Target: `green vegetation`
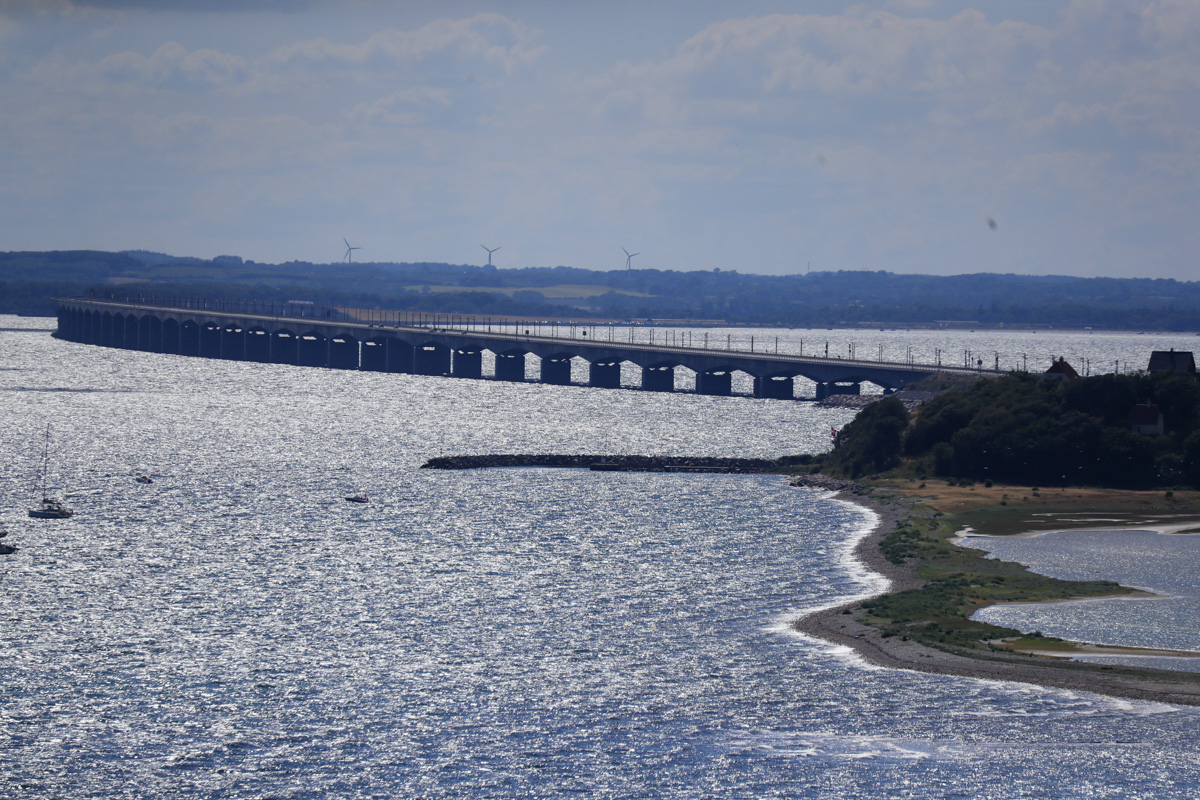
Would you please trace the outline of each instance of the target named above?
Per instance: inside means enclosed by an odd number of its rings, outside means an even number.
[[[910,517],[898,523],[880,544],[880,552],[894,564],[910,564],[924,583],[920,588],[877,597],[862,604],[860,614],[862,621],[881,630],[885,637],[900,636],[932,645],[992,649],[1022,637],[1019,631],[970,620],[970,616],[987,605],[1121,594],[1128,591],[1112,581],[1065,581],[1032,573],[1020,564],[984,557],[984,551],[956,546],[949,541],[958,527],[951,518],[939,514],[933,518]],[[1048,642],[1053,640],[1038,633],[1026,637]]]
[[[958,480],[1041,486],[1080,485],[1137,489],[1200,486],[1200,382],[1192,375],[1171,371],[1152,374],[1106,375],[1069,381],[1014,374],[995,380],[978,381],[965,390],[944,392],[911,416],[896,398],[887,398],[869,406],[840,432],[832,452],[819,460],[821,472],[851,478],[887,473],[909,476],[933,476]],[[1148,401],[1162,411],[1165,429],[1161,437],[1133,432],[1129,423],[1132,407]]]
[[[1112,581],[1066,581],[1032,573],[1019,564],[984,557],[984,552],[952,544],[951,538],[966,526],[991,534],[1080,527],[1100,514],[1116,523],[1161,519],[1162,514],[1198,513],[1200,495],[1178,487],[1200,487],[1200,383],[1194,375],[1171,371],[1153,374],[1105,375],[1074,381],[1015,374],[946,391],[911,415],[894,396],[871,404],[839,433],[832,452],[814,458],[809,468],[835,476],[870,480],[915,501],[913,514],[884,536],[878,550],[890,563],[907,566],[921,582],[921,587],[873,598],[854,611],[862,622],[880,630],[885,637],[898,636],[937,647],[986,653],[998,650],[1072,650],[1074,644],[970,620],[975,611],[992,604],[1047,601],[1130,593]],[[1133,406],[1150,402],[1162,410],[1164,433],[1155,437],[1134,432],[1129,421]]]

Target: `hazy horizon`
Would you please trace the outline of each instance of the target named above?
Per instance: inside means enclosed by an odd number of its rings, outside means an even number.
[[[937,275],[998,274],[1192,279],[1200,236],[1192,220],[1200,179],[1200,5],[1178,1],[1077,0],[1073,2],[896,0],[856,4],[751,0],[736,7],[716,2],[613,3],[596,6],[534,2],[192,0],[161,9],[146,0],[0,0],[0,133],[0,248],[7,250],[141,249],[206,258],[229,254],[267,264],[340,262],[347,238],[361,262],[487,264],[486,244],[498,268],[566,266],[603,271],[624,269],[626,247],[636,268],[774,274],[854,270]]]

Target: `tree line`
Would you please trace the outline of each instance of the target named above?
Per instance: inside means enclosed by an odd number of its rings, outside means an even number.
[[[1112,488],[1141,489],[1169,487],[1200,487],[1200,383],[1193,374],[1169,371],[1150,374],[1102,375],[1074,380],[1055,380],[1022,373],[974,383],[968,389],[947,391],[910,414],[894,396],[871,404],[838,433],[833,451],[817,460],[821,471],[849,478],[892,472],[915,476],[1035,486],[1085,485]],[[1135,405],[1150,403],[1161,411],[1165,431],[1160,436],[1145,435],[1132,430],[1129,417]]]

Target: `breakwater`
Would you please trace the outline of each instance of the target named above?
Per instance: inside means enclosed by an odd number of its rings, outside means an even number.
[[[487,455],[462,455],[438,457],[429,460],[422,465],[422,469],[458,470],[496,468],[569,468],[602,471],[683,472],[710,473],[793,473],[797,469],[807,469],[811,458],[807,456],[786,456],[775,459],[757,459],[753,458],[621,455],[555,454],[491,454]],[[802,472],[790,476],[790,485],[839,492],[858,493],[866,487],[861,483],[817,473]]]
[[[719,457],[563,454],[492,454],[488,455],[460,455],[433,458],[422,465],[421,469],[465,469],[543,467],[588,469],[599,471],[696,472],[743,473],[762,473],[775,472],[798,465],[803,462],[795,457],[766,459]]]

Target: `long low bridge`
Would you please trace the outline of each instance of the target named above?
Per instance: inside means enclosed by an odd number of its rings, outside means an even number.
[[[891,393],[934,373],[986,376],[1003,374],[996,370],[760,352],[714,346],[695,346],[694,336],[667,342],[636,342],[632,328],[572,324],[564,337],[556,325],[546,334],[543,325],[481,322],[472,317],[451,317],[349,309],[324,309],[305,303],[266,303],[176,298],[107,299],[89,298],[57,298],[58,338],[80,343],[169,354],[315,367],[523,382],[529,380],[527,356],[541,360],[532,380],[547,384],[676,392],[675,370],[681,366],[695,373],[694,392],[706,395],[732,395],[735,371],[752,377],[754,397],[794,400],[796,376],[815,382],[817,401],[834,394],[859,394],[861,383],[871,382]],[[640,366],[640,385],[622,384],[622,364]],[[572,359],[587,362],[586,384],[572,382]],[[483,374],[485,351],[494,357],[494,374]]]

